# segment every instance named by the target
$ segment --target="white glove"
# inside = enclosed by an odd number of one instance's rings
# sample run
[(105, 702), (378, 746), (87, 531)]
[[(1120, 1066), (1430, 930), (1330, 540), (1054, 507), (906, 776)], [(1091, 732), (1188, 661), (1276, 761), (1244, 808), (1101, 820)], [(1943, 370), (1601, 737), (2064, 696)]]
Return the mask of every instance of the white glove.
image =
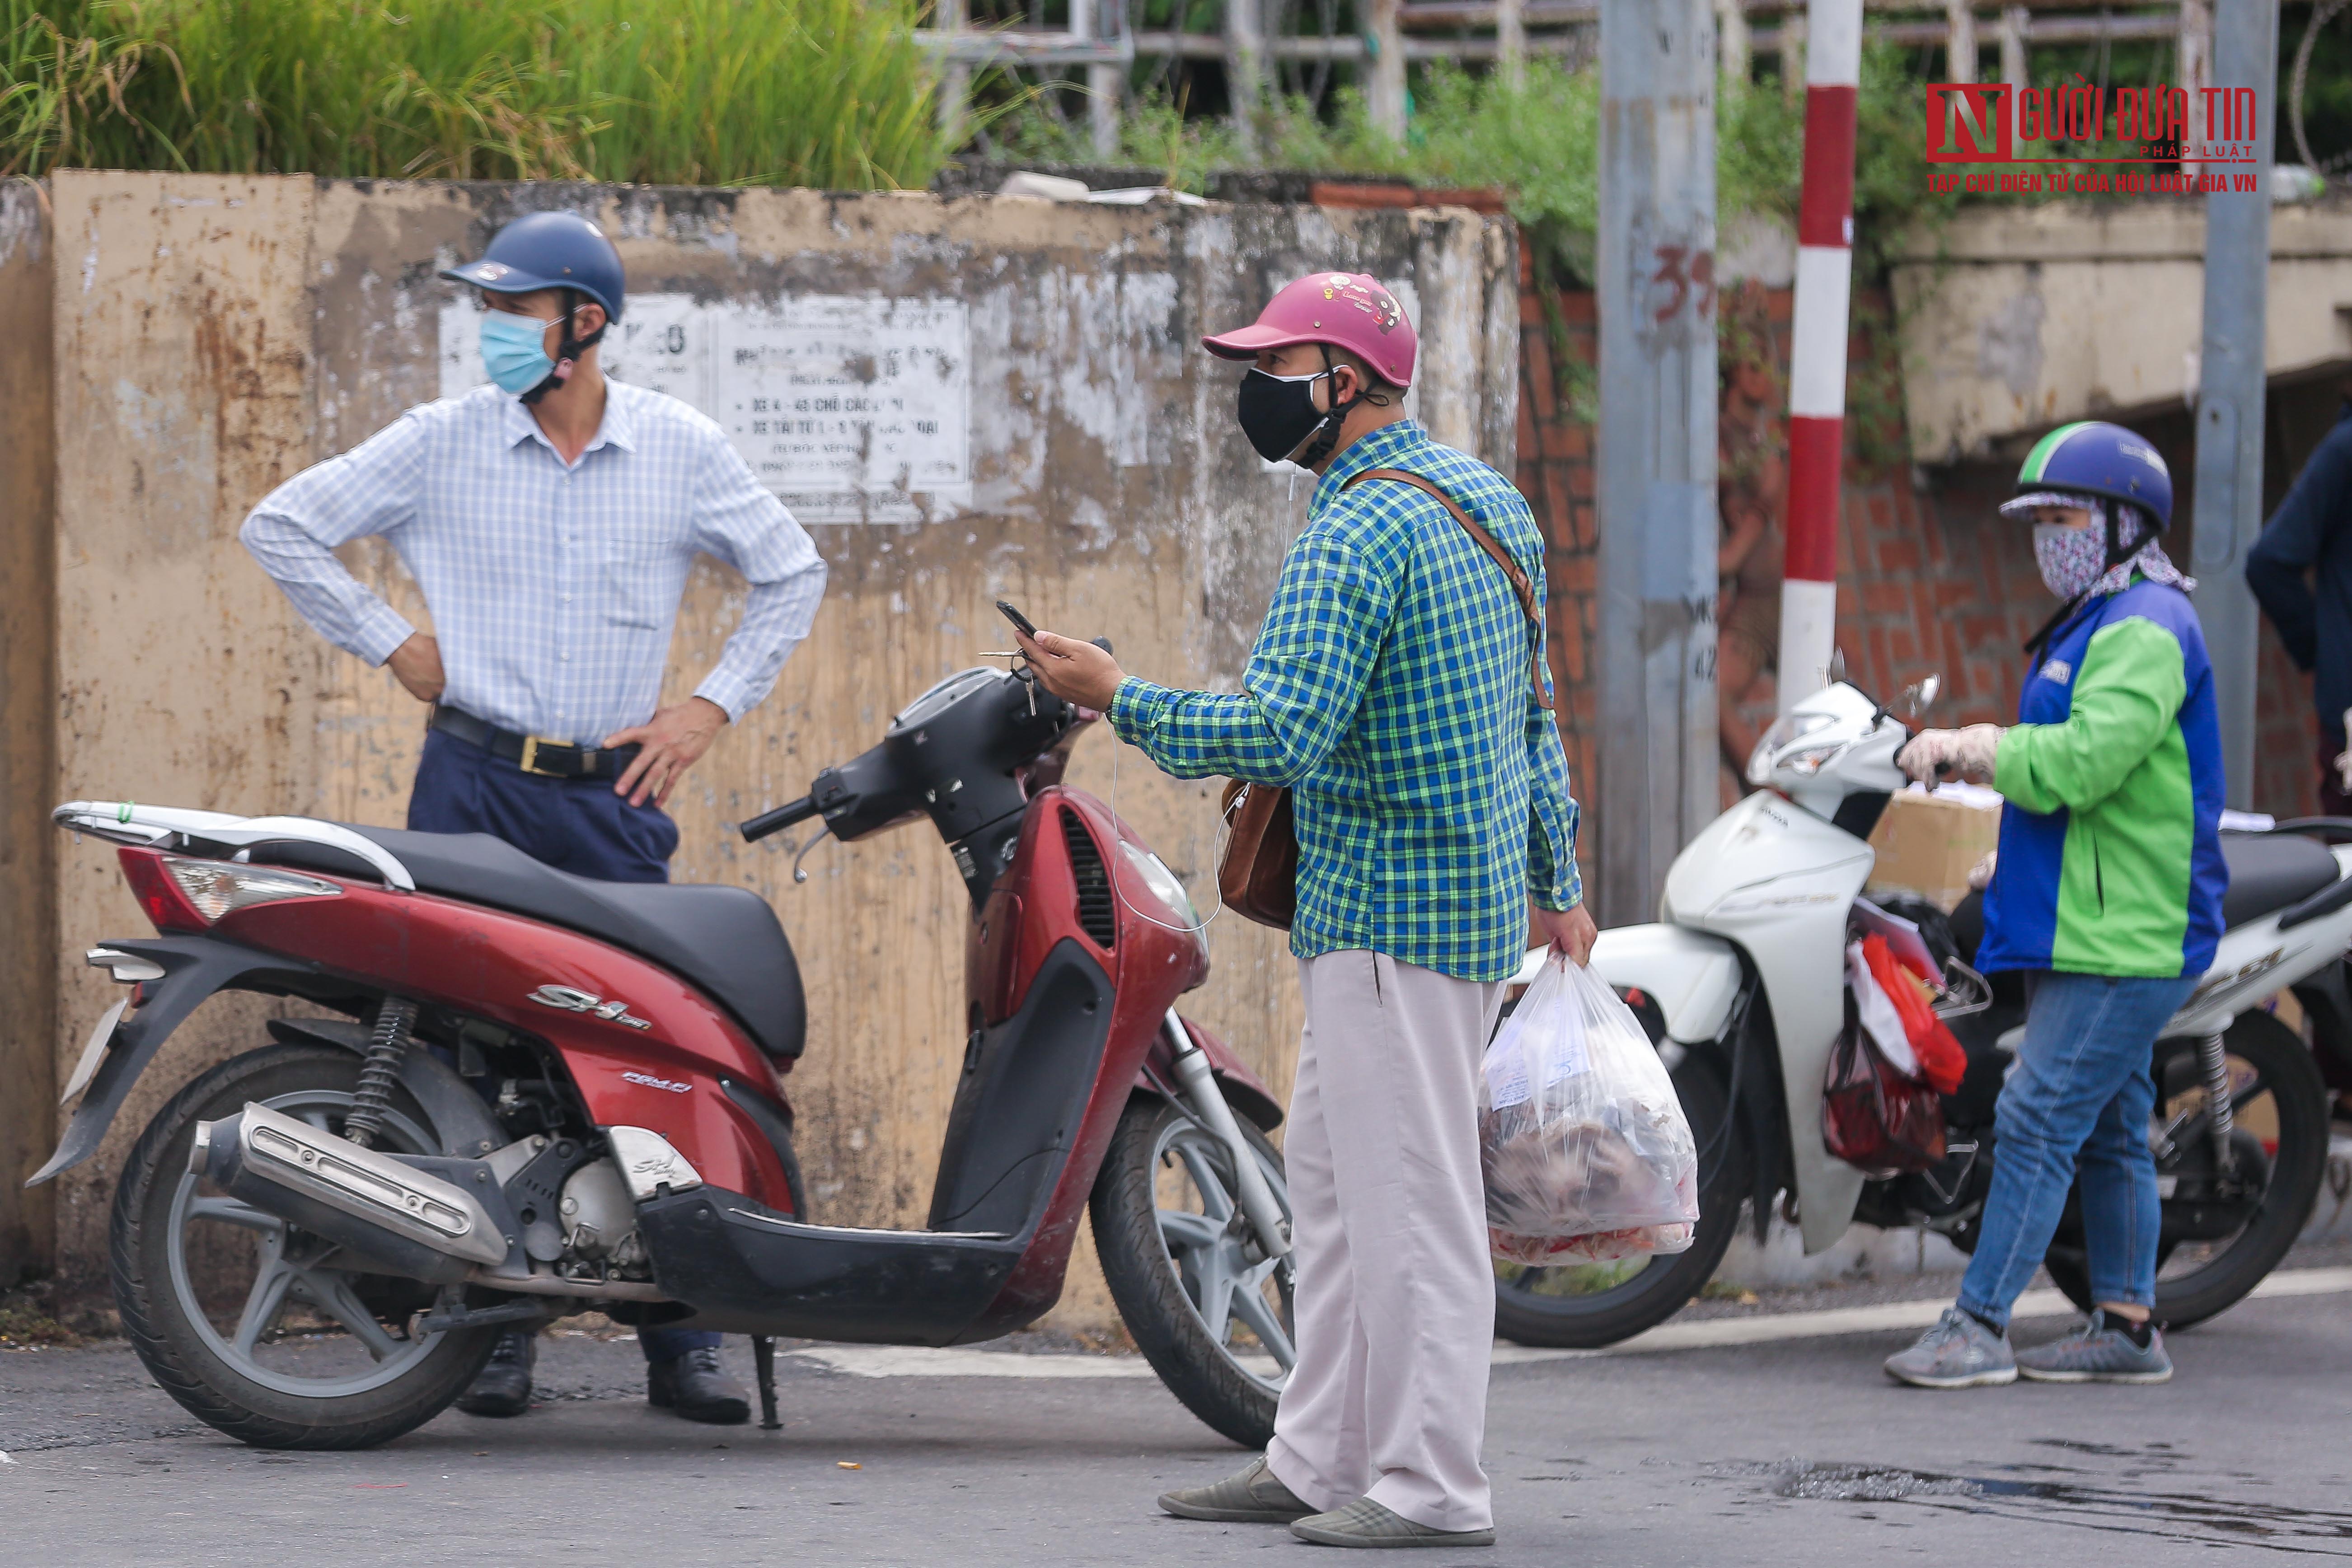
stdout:
[(1992, 776), (1996, 749), (2004, 731), (2001, 726), (1979, 723), (1958, 730), (1927, 730), (1915, 736), (1901, 752), (1898, 763), (1910, 777), (1929, 784), (1955, 776), (1989, 782)]

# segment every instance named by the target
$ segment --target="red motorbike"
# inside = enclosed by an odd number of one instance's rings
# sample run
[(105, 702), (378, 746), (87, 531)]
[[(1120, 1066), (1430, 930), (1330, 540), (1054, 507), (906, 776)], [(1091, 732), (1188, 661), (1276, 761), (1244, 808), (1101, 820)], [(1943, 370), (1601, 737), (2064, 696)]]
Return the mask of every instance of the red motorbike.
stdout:
[(948, 846), (971, 897), (965, 961), (968, 1037), (925, 1230), (823, 1225), (803, 1194), (785, 1084), (807, 1032), (802, 984), (786, 932), (764, 900), (734, 886), (608, 884), (556, 872), (498, 840), (87, 801), (58, 808), (60, 826), (119, 842), (121, 869), (159, 935), (89, 950), (129, 994), (102, 1018), (66, 1089), (80, 1104), (37, 1184), (89, 1158), (163, 1043), (204, 998), (227, 989), (300, 1000), (318, 1015), (271, 1019), (272, 1040), (198, 1076), (157, 1113), (131, 1151), (112, 1206), (112, 1280), (125, 1330), (159, 1384), (202, 1420), (255, 1446), (342, 1449), (383, 1442), (434, 1416), (474, 1379), (501, 1327), (593, 1309), (626, 1323), (682, 1322), (754, 1336), (765, 1421), (775, 1424), (772, 1336), (935, 1346), (983, 1341), (1029, 1325), (1055, 1302), (1087, 1204), (1111, 1293), (1138, 1346), (1183, 1404), (1237, 1443), (1263, 1445), (1292, 1358), (1287, 1208), (1272, 1096), (1222, 1043), (1172, 1007), (1208, 973), (1208, 949), (1181, 881), (1099, 799), (1058, 783), (1071, 746), (1089, 720), (1017, 673), (982, 667), (946, 679), (897, 716), (878, 746), (817, 775), (810, 794), (740, 826), (754, 840), (812, 819), (844, 841), (928, 816)]

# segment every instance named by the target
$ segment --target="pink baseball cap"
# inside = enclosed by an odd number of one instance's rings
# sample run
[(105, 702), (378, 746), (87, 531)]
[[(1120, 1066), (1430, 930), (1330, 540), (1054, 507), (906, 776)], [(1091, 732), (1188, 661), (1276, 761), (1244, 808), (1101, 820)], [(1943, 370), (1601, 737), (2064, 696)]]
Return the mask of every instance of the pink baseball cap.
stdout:
[(1386, 381), (1402, 389), (1411, 385), (1417, 352), (1417, 337), (1397, 300), (1388, 289), (1370, 275), (1319, 271), (1286, 285), (1270, 300), (1254, 324), (1226, 333), (1202, 337), (1202, 345), (1214, 354), (1232, 360), (1250, 360), (1260, 351), (1307, 343), (1323, 343), (1350, 351)]

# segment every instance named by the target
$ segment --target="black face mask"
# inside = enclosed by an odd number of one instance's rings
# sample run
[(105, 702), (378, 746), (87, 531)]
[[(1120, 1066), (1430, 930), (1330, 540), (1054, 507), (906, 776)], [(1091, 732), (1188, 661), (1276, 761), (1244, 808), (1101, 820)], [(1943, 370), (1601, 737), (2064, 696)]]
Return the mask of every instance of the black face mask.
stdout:
[[(1325, 437), (1334, 437), (1353, 399), (1328, 412), (1317, 409), (1311, 394), (1314, 382), (1331, 374), (1328, 371), (1297, 378), (1279, 377), (1255, 368), (1247, 371), (1239, 387), (1237, 416), (1239, 425), (1255, 450), (1269, 463), (1287, 459), (1323, 427)], [(1310, 468), (1328, 452), (1330, 441), (1318, 438), (1316, 451), (1299, 456), (1300, 464)]]

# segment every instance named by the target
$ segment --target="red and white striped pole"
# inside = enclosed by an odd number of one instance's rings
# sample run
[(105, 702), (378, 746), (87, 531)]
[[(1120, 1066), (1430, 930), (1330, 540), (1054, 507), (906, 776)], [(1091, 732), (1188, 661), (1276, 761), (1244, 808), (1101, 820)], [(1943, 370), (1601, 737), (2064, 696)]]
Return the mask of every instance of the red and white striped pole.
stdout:
[(1808, 0), (1806, 33), (1806, 110), (1792, 332), (1786, 543), (1778, 684), (1780, 712), (1827, 685), (1835, 637), (1837, 544), (1852, 264), (1853, 174), (1863, 0)]

